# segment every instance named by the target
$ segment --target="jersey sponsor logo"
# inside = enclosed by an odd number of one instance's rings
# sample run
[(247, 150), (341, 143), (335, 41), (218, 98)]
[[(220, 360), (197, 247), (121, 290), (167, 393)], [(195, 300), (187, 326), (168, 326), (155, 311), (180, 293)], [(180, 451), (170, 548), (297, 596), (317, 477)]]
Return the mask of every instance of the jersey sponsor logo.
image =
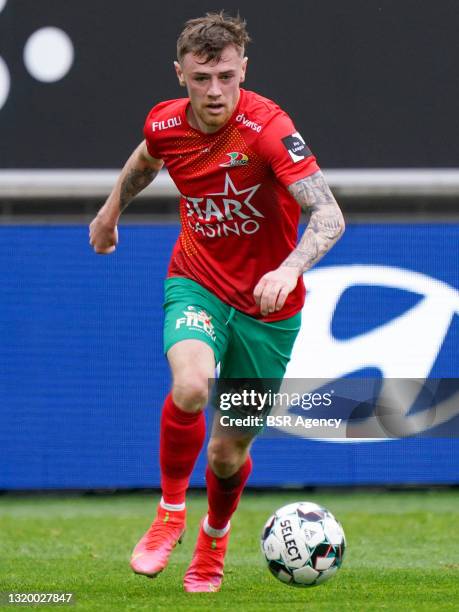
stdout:
[[(319, 386), (347, 377), (350, 373), (369, 368), (379, 370), (383, 379), (377, 404), (392, 406), (386, 398), (404, 398), (400, 419), (404, 419), (404, 431), (408, 430), (414, 435), (452, 421), (459, 416), (459, 391), (424, 410), (412, 412), (420, 388), (419, 384), (406, 383), (427, 380), (440, 355), (455, 317), (459, 312), (459, 291), (454, 287), (432, 277), (405, 268), (375, 265), (344, 265), (319, 268), (308, 271), (304, 278), (309, 292), (302, 311), (302, 323), (284, 379), (308, 379), (308, 388), (301, 388), (302, 392), (313, 392)], [(391, 288), (423, 296), (414, 306), (379, 326), (345, 340), (335, 338), (332, 333), (335, 310), (342, 297), (349, 289), (365, 286)], [(380, 424), (370, 416), (359, 425), (362, 437), (343, 438), (343, 431), (334, 438), (327, 438), (327, 442), (348, 443), (380, 441)], [(305, 431), (280, 426), (279, 429), (291, 435), (310, 438)]]
[(296, 163), (312, 155), (311, 151), (300, 134), (297, 131), (289, 136), (283, 138), (282, 141), (290, 156), (293, 162)]
[(214, 341), (216, 340), (216, 335), (214, 327), (211, 321), (212, 317), (207, 314), (207, 312), (201, 309), (197, 310), (194, 306), (190, 305), (183, 311), (184, 317), (181, 317), (176, 320), (176, 329), (180, 329), (184, 325), (189, 328), (191, 328), (207, 335)]
[(259, 133), (261, 132), (262, 128), (262, 126), (253, 121), (248, 119), (245, 115), (246, 114), (242, 113), (237, 115), (235, 121), (239, 123), (241, 123), (245, 126)]
[(151, 127), (153, 132), (167, 129), (180, 126), (182, 124), (182, 120), (180, 116), (177, 116), (161, 121), (151, 121)]
[(202, 197), (183, 196), (187, 212), (187, 225), (197, 234), (209, 238), (221, 238), (233, 235), (253, 235), (260, 229), (260, 223), (265, 216), (250, 202), (262, 183), (247, 188), (238, 190), (232, 181), (228, 173), (225, 174), (225, 184), (222, 192), (208, 194)]
[(240, 166), (247, 165), (249, 161), (248, 155), (238, 152), (230, 152), (226, 154), (230, 159), (224, 163), (220, 164), (219, 163), (220, 167), (235, 167)]

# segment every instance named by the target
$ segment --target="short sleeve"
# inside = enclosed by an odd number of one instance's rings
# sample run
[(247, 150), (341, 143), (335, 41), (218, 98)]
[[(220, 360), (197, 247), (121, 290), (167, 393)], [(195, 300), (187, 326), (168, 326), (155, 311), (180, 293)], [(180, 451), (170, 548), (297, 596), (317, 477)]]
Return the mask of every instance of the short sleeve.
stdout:
[(154, 133), (151, 128), (152, 120), (152, 116), (154, 111), (156, 107), (154, 107), (149, 113), (145, 121), (143, 132), (145, 139), (146, 145), (148, 152), (153, 158), (157, 159), (161, 159), (161, 156), (156, 148), (153, 136)]
[(273, 119), (265, 126), (259, 140), (261, 154), (270, 165), (277, 178), (285, 187), (318, 171), (319, 167), (315, 157), (302, 136), (297, 130), (289, 116), (280, 109)]

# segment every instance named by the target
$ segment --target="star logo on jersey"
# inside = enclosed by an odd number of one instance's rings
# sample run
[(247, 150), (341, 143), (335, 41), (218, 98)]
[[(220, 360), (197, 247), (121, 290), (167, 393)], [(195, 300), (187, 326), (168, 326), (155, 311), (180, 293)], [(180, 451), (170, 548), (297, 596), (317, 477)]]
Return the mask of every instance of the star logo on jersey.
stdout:
[(261, 183), (242, 189), (237, 188), (227, 172), (225, 176), (224, 191), (216, 193), (210, 193), (203, 197), (184, 196), (185, 204), (187, 211), (187, 223), (194, 232), (208, 238), (220, 238), (232, 235), (249, 235), (257, 232), (261, 226), (258, 220), (265, 216), (252, 204), (251, 200), (260, 187)]
[(218, 165), (221, 167), (227, 168), (247, 165), (249, 161), (248, 155), (238, 152), (230, 152), (226, 154), (230, 159), (224, 163)]
[[(239, 191), (237, 190), (228, 173), (225, 173), (225, 180), (224, 191), (220, 193), (211, 193), (207, 195), (212, 196), (224, 196), (226, 201), (231, 202), (236, 202), (240, 204), (239, 200), (228, 200), (227, 197), (229, 195), (229, 190), (231, 189), (233, 195), (238, 196), (246, 193), (250, 194), (241, 202), (247, 206), (254, 216), (263, 217), (263, 215), (257, 210), (256, 210), (250, 202), (251, 199), (254, 195), (261, 185), (261, 183), (252, 187), (247, 188)], [(232, 218), (231, 216), (227, 217), (228, 218)]]

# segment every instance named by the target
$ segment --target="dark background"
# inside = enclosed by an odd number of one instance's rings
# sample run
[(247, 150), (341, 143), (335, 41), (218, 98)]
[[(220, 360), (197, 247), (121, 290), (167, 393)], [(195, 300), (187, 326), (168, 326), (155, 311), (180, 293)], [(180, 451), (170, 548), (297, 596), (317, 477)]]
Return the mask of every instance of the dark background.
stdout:
[[(185, 20), (222, 7), (235, 14), (238, 8), (247, 21), (253, 41), (248, 50), (250, 62), (246, 87), (275, 100), (289, 113), (325, 168), (369, 167), (453, 167), (459, 159), (458, 118), (459, 81), (457, 71), (459, 52), (459, 6), (457, 0), (439, 0), (433, 4), (416, 0), (385, 0), (257, 1), (245, 2), (226, 0), (223, 6), (195, 0), (185, 2), (140, 0), (130, 2), (37, 0), (9, 0), (0, 15), (0, 53), (11, 71), (11, 93), (0, 113), (0, 166), (4, 168), (118, 168), (142, 136), (143, 120), (150, 107), (160, 100), (182, 96), (173, 71), (176, 39)], [(74, 42), (75, 62), (69, 73), (58, 83), (40, 83), (27, 74), (22, 57), (25, 42), (34, 31), (47, 25), (62, 28)]]

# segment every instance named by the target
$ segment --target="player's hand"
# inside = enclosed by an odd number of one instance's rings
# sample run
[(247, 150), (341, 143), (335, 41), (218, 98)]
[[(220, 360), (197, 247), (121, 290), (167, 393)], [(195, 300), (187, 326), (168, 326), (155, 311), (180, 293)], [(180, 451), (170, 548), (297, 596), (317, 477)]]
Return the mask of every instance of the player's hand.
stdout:
[(117, 226), (108, 223), (98, 214), (89, 226), (89, 241), (94, 250), (98, 254), (109, 254), (115, 251), (118, 240), (118, 231)]
[(253, 293), (256, 304), (260, 307), (260, 313), (264, 316), (282, 309), (288, 296), (295, 288), (297, 284), (299, 273), (297, 268), (286, 266), (279, 266), (281, 267), (267, 273), (260, 279), (255, 288)]

